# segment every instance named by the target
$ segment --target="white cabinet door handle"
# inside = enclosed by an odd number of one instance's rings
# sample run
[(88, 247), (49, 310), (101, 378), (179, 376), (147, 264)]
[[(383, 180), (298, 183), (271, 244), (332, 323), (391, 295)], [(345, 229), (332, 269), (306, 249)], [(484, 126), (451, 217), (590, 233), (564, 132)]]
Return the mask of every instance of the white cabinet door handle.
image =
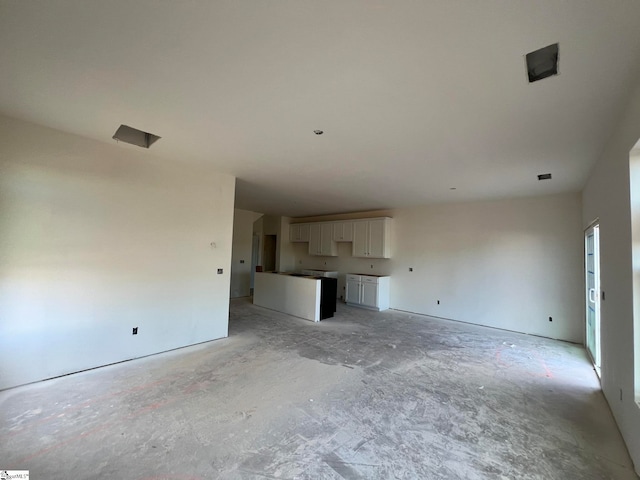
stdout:
[(588, 293), (589, 301), (592, 303), (596, 303), (597, 299), (596, 295), (596, 291), (594, 288), (590, 288)]

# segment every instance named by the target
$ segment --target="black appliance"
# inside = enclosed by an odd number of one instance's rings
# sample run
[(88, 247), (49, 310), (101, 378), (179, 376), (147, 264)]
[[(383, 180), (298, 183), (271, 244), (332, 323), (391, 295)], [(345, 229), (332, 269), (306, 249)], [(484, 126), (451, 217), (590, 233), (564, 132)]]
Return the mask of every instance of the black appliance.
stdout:
[(328, 277), (314, 277), (321, 281), (320, 311), (320, 320), (333, 317), (336, 310), (337, 284), (337, 279)]

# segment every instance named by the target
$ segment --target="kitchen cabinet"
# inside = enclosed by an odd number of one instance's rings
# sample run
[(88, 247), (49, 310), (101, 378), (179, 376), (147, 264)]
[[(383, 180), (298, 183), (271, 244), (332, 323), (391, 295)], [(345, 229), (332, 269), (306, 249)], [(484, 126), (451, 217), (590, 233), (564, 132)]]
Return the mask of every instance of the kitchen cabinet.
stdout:
[(375, 219), (359, 220), (353, 222), (353, 233), (352, 254), (354, 257), (377, 258), (390, 258), (390, 246), (391, 218), (384, 217)]
[(386, 276), (377, 276), (353, 274), (346, 274), (346, 301), (349, 305), (378, 310), (385, 310), (389, 308), (389, 291), (390, 277)]
[(290, 224), (290, 242), (309, 242), (310, 232), (310, 224)]
[(332, 227), (332, 223), (311, 223), (309, 231), (309, 255), (326, 256), (337, 256), (337, 244), (333, 240)]
[(309, 255), (322, 256), (337, 256), (337, 242), (352, 242), (352, 256), (364, 258), (390, 258), (391, 254), (390, 242), (392, 223), (392, 219), (387, 217), (342, 221), (290, 224), (290, 242), (309, 242)]
[(336, 242), (353, 242), (353, 221), (340, 221), (332, 224), (333, 232), (333, 240)]

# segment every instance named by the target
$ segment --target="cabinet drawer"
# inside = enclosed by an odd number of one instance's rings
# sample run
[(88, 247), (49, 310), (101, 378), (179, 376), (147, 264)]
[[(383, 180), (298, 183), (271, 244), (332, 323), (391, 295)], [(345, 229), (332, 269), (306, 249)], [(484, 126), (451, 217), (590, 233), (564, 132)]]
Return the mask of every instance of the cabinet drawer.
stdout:
[(360, 282), (361, 276), (359, 275), (346, 274), (346, 280), (349, 281), (351, 281)]

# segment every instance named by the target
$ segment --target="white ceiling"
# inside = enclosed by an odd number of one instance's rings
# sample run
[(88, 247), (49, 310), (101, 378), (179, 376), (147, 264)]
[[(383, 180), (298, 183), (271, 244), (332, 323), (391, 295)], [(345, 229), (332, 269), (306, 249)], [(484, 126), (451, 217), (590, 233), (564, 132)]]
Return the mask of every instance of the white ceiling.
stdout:
[[(450, 201), (471, 200), (579, 191), (621, 114), (640, 73), (640, 2), (636, 0), (411, 0), (229, 0), (225, 1), (89, 0), (0, 0), (0, 113), (108, 142), (121, 122), (163, 137), (147, 153), (186, 162), (211, 162), (219, 171), (237, 175), (237, 208), (294, 216), (380, 209)], [(528, 85), (523, 55), (555, 42), (560, 44), (560, 75)], [(537, 182), (537, 173), (553, 173), (552, 181)]]

